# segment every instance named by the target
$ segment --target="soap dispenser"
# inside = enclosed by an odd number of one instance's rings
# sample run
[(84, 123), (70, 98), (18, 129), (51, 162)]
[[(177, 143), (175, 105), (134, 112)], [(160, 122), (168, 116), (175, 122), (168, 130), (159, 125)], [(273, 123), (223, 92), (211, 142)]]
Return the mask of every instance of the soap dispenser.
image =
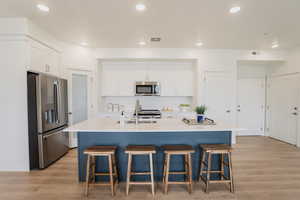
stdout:
[(124, 111), (121, 112), (120, 121), (120, 125), (123, 126), (125, 125), (125, 118)]

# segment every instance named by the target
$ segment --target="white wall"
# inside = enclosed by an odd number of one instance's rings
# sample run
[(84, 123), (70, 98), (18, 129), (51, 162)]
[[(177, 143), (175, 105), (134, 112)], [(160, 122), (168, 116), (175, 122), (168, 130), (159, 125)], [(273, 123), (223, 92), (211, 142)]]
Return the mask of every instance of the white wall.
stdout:
[(0, 145), (0, 171), (21, 171), (29, 169), (29, 152), (28, 148), (27, 119), (27, 93), (26, 65), (28, 61), (28, 56), (26, 55), (29, 45), (25, 37), (21, 42), (18, 37), (15, 41), (0, 41), (0, 53), (1, 57), (0, 62), (0, 66), (1, 70), (0, 77), (1, 82), (0, 87), (0, 112), (1, 110), (0, 119), (1, 134)]
[(141, 96), (137, 97), (133, 96), (134, 97), (102, 97), (101, 106), (99, 107), (99, 111), (102, 112), (107, 112), (109, 111), (107, 107), (108, 103), (118, 104), (122, 106), (124, 106), (125, 111), (129, 112), (134, 111), (135, 107), (136, 100), (139, 100), (141, 105), (143, 109), (159, 109), (168, 108), (173, 110), (174, 111), (179, 111), (179, 105), (182, 104), (188, 104), (192, 105), (193, 101), (192, 97), (155, 97), (157, 96), (149, 97), (145, 97)]
[(300, 72), (300, 48), (297, 49), (291, 50), (290, 50), (287, 55), (286, 58), (286, 62), (283, 64), (276, 66), (272, 72), (274, 74), (282, 74), (291, 73)]

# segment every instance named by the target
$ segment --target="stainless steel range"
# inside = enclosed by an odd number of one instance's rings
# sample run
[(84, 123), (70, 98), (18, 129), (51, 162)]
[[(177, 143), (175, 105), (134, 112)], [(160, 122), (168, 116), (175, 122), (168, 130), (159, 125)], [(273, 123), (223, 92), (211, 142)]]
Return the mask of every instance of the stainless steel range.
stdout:
[(158, 119), (162, 117), (162, 114), (160, 110), (154, 109), (142, 109), (142, 105), (141, 107), (139, 100), (136, 101), (134, 116), (138, 119), (138, 118), (143, 119)]
[(150, 118), (154, 119), (153, 118), (157, 119), (161, 118), (162, 115), (160, 110), (154, 110), (151, 109), (147, 110), (142, 110), (138, 111), (138, 114), (139, 118), (146, 119)]

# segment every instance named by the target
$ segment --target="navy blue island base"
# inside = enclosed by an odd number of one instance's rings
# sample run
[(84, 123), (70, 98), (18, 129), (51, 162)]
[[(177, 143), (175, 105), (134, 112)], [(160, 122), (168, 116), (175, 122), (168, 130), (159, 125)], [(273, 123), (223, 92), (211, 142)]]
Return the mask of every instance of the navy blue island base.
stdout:
[[(116, 155), (120, 181), (126, 181), (127, 161), (127, 154), (125, 154), (124, 150), (127, 145), (155, 145), (157, 148), (157, 152), (154, 156), (154, 175), (156, 181), (161, 181), (163, 172), (163, 162), (164, 156), (161, 147), (163, 145), (176, 145), (183, 144), (192, 145), (195, 149), (196, 152), (192, 155), (192, 160), (193, 178), (195, 181), (198, 177), (201, 150), (198, 144), (226, 144), (231, 145), (231, 131), (189, 131), (185, 132), (78, 132), (78, 173), (80, 182), (85, 181), (86, 167), (86, 157), (83, 153), (84, 149), (96, 145), (113, 145), (118, 146), (117, 155)], [(147, 171), (149, 168), (149, 161), (147, 156), (136, 156), (133, 160), (133, 170), (138, 171)], [(174, 156), (171, 161), (170, 170), (177, 171), (183, 170), (183, 160), (182, 156)], [(96, 162), (97, 164), (96, 171), (107, 171), (108, 165), (108, 161), (104, 158), (99, 157)], [(213, 158), (212, 168), (216, 170), (220, 168), (219, 158), (216, 154)], [(178, 180), (183, 178), (177, 175), (169, 179)], [(136, 180), (144, 179), (149, 181), (148, 177), (137, 177)], [(216, 175), (211, 178), (217, 179), (219, 175)]]

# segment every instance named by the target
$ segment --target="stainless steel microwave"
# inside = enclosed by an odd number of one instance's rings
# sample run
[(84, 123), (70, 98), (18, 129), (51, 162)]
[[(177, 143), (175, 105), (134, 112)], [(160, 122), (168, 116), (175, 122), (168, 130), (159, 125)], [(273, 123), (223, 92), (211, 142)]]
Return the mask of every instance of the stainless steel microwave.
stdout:
[(139, 81), (141, 82), (136, 82), (135, 87), (135, 95), (138, 96), (160, 96), (160, 86), (159, 82), (145, 82)]

